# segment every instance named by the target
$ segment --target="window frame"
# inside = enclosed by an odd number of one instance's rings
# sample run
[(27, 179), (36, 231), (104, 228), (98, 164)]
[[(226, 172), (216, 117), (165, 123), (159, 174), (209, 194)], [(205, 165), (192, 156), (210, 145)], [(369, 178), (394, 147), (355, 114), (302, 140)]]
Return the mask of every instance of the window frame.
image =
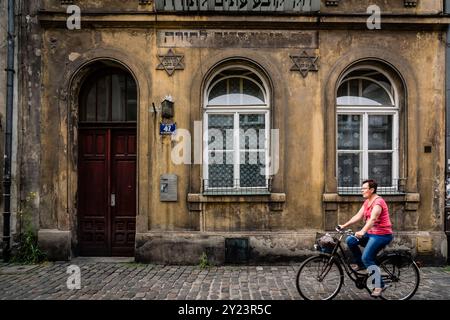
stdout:
[[(390, 98), (392, 105), (390, 106), (391, 108), (397, 106), (396, 102), (395, 91), (394, 91), (394, 95), (390, 92), (389, 91), (381, 82), (366, 76), (358, 76), (360, 77), (354, 76), (356, 77), (344, 78), (346, 79), (342, 82), (341, 82), (338, 88), (338, 89), (345, 83), (347, 83), (353, 80), (358, 80), (358, 97), (366, 98), (363, 95), (363, 90), (362, 81), (365, 80), (376, 84), (382, 88)], [(352, 107), (359, 106), (364, 106), (363, 104), (355, 105), (348, 104), (342, 105), (337, 104), (337, 106), (348, 106)], [(387, 107), (387, 105), (368, 105), (366, 106), (375, 107)], [(350, 86), (349, 88), (348, 86), (348, 91), (350, 91)], [(387, 80), (391, 81), (389, 78)], [(396, 90), (394, 88), (393, 86), (393, 90)], [(346, 93), (350, 94), (350, 92)]]
[[(267, 83), (264, 77), (254, 69), (239, 65), (234, 65), (217, 70), (210, 78), (205, 87), (203, 101), (203, 141), (202, 145), (203, 167), (202, 177), (203, 185), (203, 193), (220, 194), (239, 194), (245, 191), (245, 194), (254, 194), (256, 195), (269, 193), (270, 183), (269, 184), (270, 172), (269, 162), (270, 160), (270, 131), (271, 127), (270, 96)], [(240, 187), (240, 155), (243, 150), (247, 152), (253, 149), (241, 149), (239, 132), (240, 130), (239, 116), (246, 114), (263, 114), (265, 117), (265, 141), (264, 145), (265, 157), (265, 186), (245, 187)], [(205, 181), (209, 181), (209, 144), (208, 146), (209, 136), (208, 131), (210, 115), (233, 115), (233, 187), (210, 187)], [(249, 80), (256, 84), (261, 90), (264, 96), (266, 104), (244, 105), (235, 104), (225, 105), (208, 105), (209, 94), (216, 84), (223, 80), (236, 77)], [(218, 75), (225, 70), (231, 69), (246, 69), (250, 72), (254, 73), (261, 81), (263, 86), (252, 78), (245, 75), (227, 75), (215, 80)], [(263, 149), (256, 149), (257, 152)]]
[[(91, 125), (114, 124), (133, 124), (137, 123), (138, 113), (138, 91), (137, 84), (133, 76), (123, 69), (117, 68), (104, 68), (96, 71), (89, 75), (85, 80), (80, 90), (79, 106), (79, 119), (78, 121), (80, 125)], [(113, 92), (113, 76), (124, 76), (124, 93), (121, 99), (123, 104), (124, 120), (113, 120), (113, 101), (112, 96)], [(98, 87), (99, 81), (106, 78), (108, 80), (104, 82), (107, 84), (109, 92), (108, 102), (106, 106), (108, 117), (106, 120), (97, 120), (99, 107), (98, 102)], [(132, 106), (127, 102), (129, 101), (128, 90), (129, 80), (134, 84), (136, 92), (135, 93), (136, 97), (135, 106), (136, 120), (128, 120), (129, 112), (129, 108)], [(90, 106), (87, 101), (89, 94), (95, 87), (95, 106)], [(95, 120), (87, 120), (88, 108), (92, 107), (95, 112)]]
[[(209, 102), (209, 96), (211, 92), (218, 83), (224, 80), (226, 80), (234, 78), (239, 78), (247, 80), (253, 82), (260, 89), (264, 96), (264, 100), (267, 101), (267, 94), (265, 88), (259, 83), (252, 78), (245, 75), (227, 75), (229, 76), (224, 76), (220, 78), (213, 83), (209, 86), (205, 97), (206, 99), (207, 100), (204, 100)], [(235, 108), (245, 106), (258, 108), (256, 107), (264, 107), (268, 104), (253, 104), (249, 105), (243, 104), (227, 104), (223, 105), (217, 104), (213, 104), (211, 105), (207, 104), (206, 108), (221, 108), (225, 107), (228, 108), (233, 107)]]
[[(379, 192), (392, 193), (399, 193), (398, 183), (399, 179), (400, 166), (399, 161), (399, 150), (400, 146), (399, 135), (400, 126), (399, 117), (400, 110), (398, 101), (398, 91), (392, 78), (380, 69), (372, 66), (362, 66), (349, 70), (344, 76), (337, 89), (335, 98), (336, 104), (336, 115), (335, 119), (336, 131), (335, 137), (336, 141), (336, 155), (335, 164), (337, 180), (337, 190), (339, 194), (360, 194), (360, 186), (354, 187), (343, 187), (339, 185), (339, 155), (347, 153), (360, 153), (360, 171), (359, 176), (361, 181), (369, 178), (369, 153), (392, 153), (392, 167), (391, 176), (392, 174), (391, 186), (387, 187), (378, 187)], [(380, 85), (388, 94), (391, 98), (393, 105), (337, 105), (338, 98), (337, 93), (341, 85), (351, 80), (355, 79), (368, 80), (367, 77), (346, 77), (351, 73), (359, 69), (370, 69), (378, 72), (384, 75), (390, 82), (393, 91), (393, 95), (381, 84), (377, 81), (372, 79), (371, 81)], [(392, 140), (392, 151), (382, 150), (369, 150), (368, 141), (369, 143), (369, 115), (390, 115), (393, 117)], [(360, 150), (340, 150), (338, 142), (339, 126), (338, 116), (343, 114), (348, 115), (361, 115), (361, 137), (362, 143)], [(359, 88), (359, 94), (361, 94), (361, 88)]]

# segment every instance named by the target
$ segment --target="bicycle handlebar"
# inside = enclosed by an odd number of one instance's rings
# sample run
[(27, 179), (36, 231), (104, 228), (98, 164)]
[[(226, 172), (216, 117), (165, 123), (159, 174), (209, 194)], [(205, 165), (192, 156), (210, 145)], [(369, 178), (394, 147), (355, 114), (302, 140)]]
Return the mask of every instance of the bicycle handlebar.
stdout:
[(352, 229), (343, 230), (339, 225), (335, 227), (335, 229), (337, 232), (341, 234), (354, 235), (354, 233)]

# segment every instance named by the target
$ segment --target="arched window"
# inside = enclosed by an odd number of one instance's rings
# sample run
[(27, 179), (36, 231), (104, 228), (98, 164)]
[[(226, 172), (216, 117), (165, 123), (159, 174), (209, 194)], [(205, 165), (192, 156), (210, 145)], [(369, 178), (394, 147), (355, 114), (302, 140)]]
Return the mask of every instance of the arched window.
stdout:
[(375, 179), (378, 183), (381, 190), (396, 190), (399, 171), (398, 157), (399, 107), (395, 89), (392, 82), (381, 70), (366, 67), (352, 70), (344, 77), (339, 86), (337, 93), (337, 171), (339, 189), (341, 193), (350, 192), (358, 192), (362, 181), (366, 179)]
[(86, 80), (81, 90), (80, 99), (80, 109), (79, 122), (135, 122), (137, 117), (137, 94), (136, 83), (129, 73), (122, 70), (114, 68), (97, 71)]
[(243, 193), (256, 193), (268, 191), (268, 164), (269, 150), (270, 110), (267, 86), (263, 81), (261, 76), (251, 69), (239, 66), (222, 69), (214, 74), (206, 87), (204, 98), (204, 129), (207, 136), (204, 145), (204, 188), (206, 192), (216, 193), (232, 192)]

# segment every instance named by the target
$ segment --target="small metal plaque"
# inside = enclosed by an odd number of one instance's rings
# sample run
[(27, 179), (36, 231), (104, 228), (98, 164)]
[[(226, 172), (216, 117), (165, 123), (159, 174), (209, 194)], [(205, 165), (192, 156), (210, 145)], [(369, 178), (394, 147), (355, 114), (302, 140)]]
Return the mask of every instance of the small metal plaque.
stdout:
[(160, 201), (177, 201), (177, 175), (173, 174), (164, 174), (160, 176)]

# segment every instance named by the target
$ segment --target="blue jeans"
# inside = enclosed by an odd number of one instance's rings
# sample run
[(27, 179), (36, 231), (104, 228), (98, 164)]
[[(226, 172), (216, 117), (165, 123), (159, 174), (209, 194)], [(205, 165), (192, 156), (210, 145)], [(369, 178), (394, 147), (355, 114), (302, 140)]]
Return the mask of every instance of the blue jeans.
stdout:
[[(368, 234), (366, 233), (363, 237), (359, 239), (354, 236), (349, 236), (346, 241), (347, 244), (354, 257), (354, 261), (359, 267), (366, 268), (376, 265), (375, 259), (378, 253), (387, 245), (393, 240), (393, 234), (381, 235)], [(365, 248), (362, 254), (359, 246), (365, 247)], [(384, 286), (381, 280), (381, 287)]]

